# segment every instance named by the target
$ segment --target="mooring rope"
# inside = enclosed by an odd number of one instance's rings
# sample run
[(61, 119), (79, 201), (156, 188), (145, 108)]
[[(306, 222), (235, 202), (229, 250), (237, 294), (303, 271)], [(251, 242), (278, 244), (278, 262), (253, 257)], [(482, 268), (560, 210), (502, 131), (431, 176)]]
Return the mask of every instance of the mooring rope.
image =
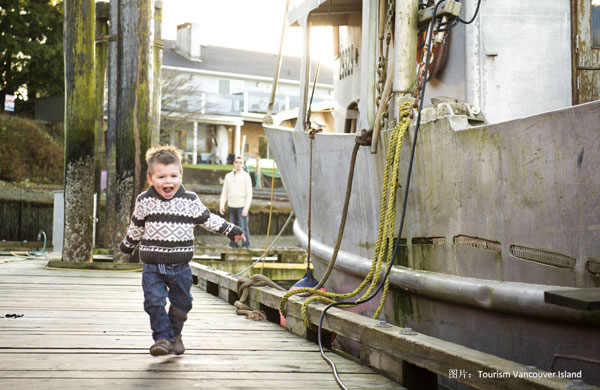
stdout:
[[(395, 221), (395, 197), (397, 185), (402, 140), (409, 126), (411, 106), (410, 102), (405, 102), (400, 108), (401, 120), (395, 128), (391, 130), (391, 135), (386, 154), (386, 160), (380, 210), (380, 221), (378, 229), (378, 237), (373, 260), (370, 271), (362, 282), (354, 291), (347, 293), (332, 293), (313, 288), (299, 288), (288, 292), (282, 299), (280, 305), (281, 314), (285, 317), (286, 313), (286, 302), (292, 295), (301, 294), (308, 294), (313, 295), (304, 302), (301, 309), (302, 317), (306, 326), (314, 330), (308, 319), (307, 312), (308, 305), (312, 302), (317, 301), (332, 303), (337, 300), (350, 298), (359, 294), (369, 282), (370, 284), (363, 296), (367, 296), (372, 292), (379, 282), (383, 260), (388, 267), (392, 260), (392, 250), (388, 250), (393, 246), (393, 229)], [(376, 313), (375, 319), (379, 316), (385, 303), (382, 299)], [(385, 287), (383, 298), (388, 295)], [(341, 307), (345, 307), (342, 303)]]

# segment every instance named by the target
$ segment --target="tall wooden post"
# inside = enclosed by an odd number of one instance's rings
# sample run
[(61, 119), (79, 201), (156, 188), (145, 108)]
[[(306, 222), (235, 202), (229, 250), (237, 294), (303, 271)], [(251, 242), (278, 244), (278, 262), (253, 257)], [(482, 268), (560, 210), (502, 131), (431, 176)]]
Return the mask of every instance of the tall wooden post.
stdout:
[(115, 237), (116, 215), (116, 159), (115, 143), (116, 138), (117, 94), (118, 62), (117, 55), (118, 51), (117, 40), (119, 17), (119, 0), (110, 0), (109, 13), (109, 21), (110, 19), (108, 42), (108, 73), (107, 77), (108, 91), (108, 99), (107, 103), (108, 115), (106, 139), (106, 163), (107, 175), (105, 233), (104, 247), (109, 248), (115, 248), (114, 241), (118, 241), (121, 237)]
[(107, 2), (98, 2), (96, 5), (96, 33), (95, 56), (95, 86), (96, 90), (95, 97), (96, 119), (95, 126), (95, 192), (99, 195), (101, 191), (100, 184), (103, 155), (104, 135), (103, 129), (104, 121), (104, 84), (106, 72), (106, 58), (107, 58), (105, 38), (108, 30), (109, 6)]
[[(109, 5), (105, 2), (98, 2), (96, 5), (96, 34), (95, 57), (95, 73), (96, 81), (95, 86), (96, 90), (95, 99), (96, 116), (95, 129), (95, 196), (97, 206), (100, 202), (100, 196), (102, 191), (101, 184), (102, 171), (104, 156), (103, 150), (104, 144), (104, 98), (106, 67), (107, 49), (106, 38), (108, 29)], [(94, 221), (93, 221), (95, 228), (100, 214), (105, 214), (105, 210), (95, 206)], [(93, 229), (94, 238), (96, 237), (98, 229)], [(97, 244), (96, 239), (92, 243)]]
[[(144, 189), (146, 180), (146, 171), (145, 154), (150, 142), (151, 100), (152, 96), (151, 49), (151, 0), (120, 0), (118, 38), (118, 69), (119, 73), (117, 91), (118, 102), (116, 128), (116, 234), (122, 239), (126, 232), (137, 195)], [(117, 262), (129, 261), (129, 256), (123, 254), (115, 247), (114, 258)], [(115, 245), (118, 246), (120, 240), (115, 239)]]
[(95, 110), (94, 45), (95, 7), (94, 0), (64, 0), (64, 42), (65, 64), (65, 190), (64, 194), (65, 202), (64, 229), (63, 261), (92, 261), (93, 223), (94, 165), (94, 132)]
[(153, 57), (153, 64), (152, 68), (153, 72), (152, 112), (151, 133), (151, 146), (157, 146), (160, 142), (160, 130), (161, 102), (162, 62), (164, 44), (163, 43), (161, 30), (162, 18), (162, 12), (163, 2), (159, 0), (154, 1), (154, 34)]

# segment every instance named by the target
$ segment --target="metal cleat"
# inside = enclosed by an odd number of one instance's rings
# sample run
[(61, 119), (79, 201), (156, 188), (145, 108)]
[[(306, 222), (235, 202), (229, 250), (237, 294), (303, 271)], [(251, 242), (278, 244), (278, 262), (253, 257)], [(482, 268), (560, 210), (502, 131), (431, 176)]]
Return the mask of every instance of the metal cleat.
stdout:
[(411, 329), (413, 328), (402, 328), (399, 332), (400, 334), (407, 335), (416, 335), (418, 334)]

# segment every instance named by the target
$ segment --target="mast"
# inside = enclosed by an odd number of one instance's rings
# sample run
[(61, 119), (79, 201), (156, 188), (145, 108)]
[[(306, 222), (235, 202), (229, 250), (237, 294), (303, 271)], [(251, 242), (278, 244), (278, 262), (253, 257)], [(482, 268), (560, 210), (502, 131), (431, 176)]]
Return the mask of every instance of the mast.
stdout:
[(309, 86), (310, 80), (310, 69), (311, 65), (310, 52), (310, 28), (309, 13), (307, 13), (298, 21), (302, 29), (303, 39), (303, 47), (301, 60), (300, 89), (300, 94), (299, 98), (300, 106), (298, 112), (298, 116), (295, 129), (297, 131), (304, 131), (308, 101)]
[(375, 81), (376, 67), (377, 32), (378, 26), (377, 21), (378, 5), (378, 1), (363, 0), (362, 11), (362, 23), (361, 64), (361, 88), (360, 93), (361, 99), (359, 103), (359, 108), (360, 114), (357, 130), (366, 129), (372, 129), (375, 121), (375, 96), (376, 86)]
[(395, 70), (393, 90), (396, 94), (396, 108), (400, 106), (406, 99), (412, 99), (413, 90), (415, 85), (416, 79), (417, 38), (418, 30), (418, 0), (396, 0), (394, 41), (395, 49), (395, 59), (394, 66)]
[[(282, 53), (285, 33), (286, 27), (286, 20), (289, 7), (290, 0), (287, 0), (285, 9), (284, 14), (283, 23), (278, 52), (276, 63), (276, 69), (273, 81), (270, 98), (267, 109), (267, 112), (263, 121), (265, 123), (269, 124), (273, 124), (272, 113), (278, 82), (282, 59)], [(236, 147), (236, 154), (238, 149)]]

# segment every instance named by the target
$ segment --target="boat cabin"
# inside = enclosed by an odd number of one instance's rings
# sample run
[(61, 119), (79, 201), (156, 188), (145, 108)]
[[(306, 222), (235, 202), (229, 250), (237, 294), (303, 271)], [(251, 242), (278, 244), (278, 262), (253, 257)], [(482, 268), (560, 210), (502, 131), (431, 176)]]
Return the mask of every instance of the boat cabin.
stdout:
[[(429, 104), (430, 98), (442, 96), (468, 103), (480, 111), (488, 123), (498, 123), (600, 99), (600, 0), (553, 0), (538, 2), (511, 0), (496, 2), (446, 0), (459, 10), (460, 18), (471, 23), (459, 23), (447, 33), (444, 42), (439, 46), (430, 69), (432, 73), (427, 87), (425, 104)], [(310, 94), (311, 74), (309, 56), (310, 26), (332, 26), (336, 64), (334, 72), (335, 93), (334, 132), (345, 132), (374, 127), (376, 94), (383, 77), (379, 65), (382, 59), (394, 58), (394, 85), (392, 90), (395, 95), (411, 94), (415, 86), (415, 77), (418, 59), (426, 26), (427, 9), (432, 9), (434, 1), (305, 0), (292, 2), (288, 17), (289, 25), (303, 27), (305, 39), (302, 55), (303, 105), (301, 110), (306, 118), (307, 98)], [(389, 30), (393, 34), (389, 48), (385, 42)], [(304, 125), (297, 123), (297, 129)]]

